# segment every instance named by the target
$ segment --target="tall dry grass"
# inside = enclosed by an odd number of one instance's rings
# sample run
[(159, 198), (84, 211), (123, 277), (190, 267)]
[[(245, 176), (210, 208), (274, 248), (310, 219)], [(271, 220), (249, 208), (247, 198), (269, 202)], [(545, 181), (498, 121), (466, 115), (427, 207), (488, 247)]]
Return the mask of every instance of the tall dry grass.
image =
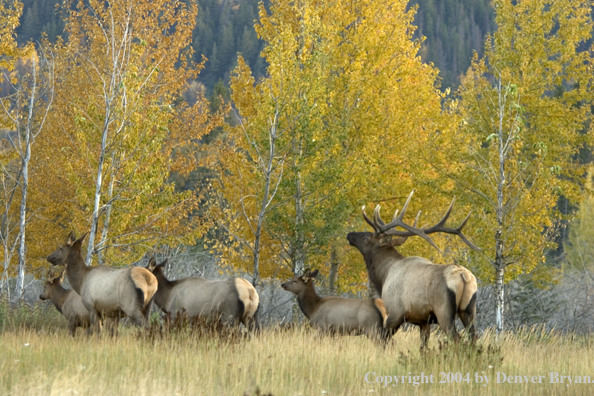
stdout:
[[(429, 352), (419, 353), (419, 336), (417, 331), (399, 332), (386, 348), (363, 337), (341, 337), (323, 336), (307, 327), (266, 329), (259, 335), (238, 333), (227, 329), (195, 328), (185, 324), (169, 329), (154, 324), (149, 332), (122, 326), (117, 339), (106, 336), (85, 336), (81, 330), (75, 339), (69, 336), (64, 324), (56, 325), (51, 318), (43, 317), (44, 323), (20, 325), (14, 320), (0, 329), (0, 395), (230, 395), (359, 395), (367, 394), (504, 395), (584, 395), (593, 393), (594, 384), (549, 384), (549, 372), (575, 376), (589, 375), (594, 381), (593, 338), (540, 331), (534, 329), (498, 337), (491, 333), (484, 334), (476, 346), (447, 344), (439, 334), (432, 333)], [(365, 377), (370, 371), (376, 374), (368, 379), (380, 376), (402, 376), (433, 375), (434, 383), (388, 385), (366, 382)], [(543, 384), (496, 384), (496, 371), (515, 376), (545, 375)], [(451, 375), (452, 383), (439, 383), (441, 372), (461, 373), (463, 379), (469, 372), (470, 383), (456, 383), (455, 375)], [(490, 378), (487, 387), (475, 383), (475, 372)], [(0, 306), (0, 327), (10, 313), (3, 312)]]

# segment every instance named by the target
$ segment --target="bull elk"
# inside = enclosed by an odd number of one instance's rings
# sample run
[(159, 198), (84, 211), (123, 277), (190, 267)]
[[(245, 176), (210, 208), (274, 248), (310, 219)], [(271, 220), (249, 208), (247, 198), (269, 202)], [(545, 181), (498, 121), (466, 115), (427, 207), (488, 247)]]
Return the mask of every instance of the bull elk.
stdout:
[(39, 297), (42, 300), (50, 299), (59, 312), (63, 314), (68, 321), (68, 329), (74, 338), (77, 327), (90, 329), (90, 316), (89, 312), (85, 307), (79, 294), (72, 290), (68, 290), (63, 287), (62, 282), (66, 271), (63, 271), (57, 275), (51, 271), (48, 271), (47, 279), (44, 283), (44, 288)]
[[(420, 236), (439, 250), (428, 234), (440, 232), (457, 235), (472, 249), (479, 250), (460, 232), (470, 217), (470, 213), (458, 228), (447, 228), (445, 223), (451, 212), (454, 200), (443, 218), (435, 225), (431, 227), (417, 228), (418, 214), (412, 227), (403, 221), (405, 213), (414, 191), (409, 196), (400, 214), (396, 211), (392, 221), (386, 225), (380, 217), (380, 205), (376, 206), (373, 221), (367, 217), (364, 205), (362, 209), (363, 218), (373, 228), (375, 232), (351, 232), (346, 236), (351, 246), (355, 246), (364, 257), (370, 280), (380, 294), (389, 313), (387, 326), (393, 335), (405, 321), (420, 326), (421, 348), (426, 347), (430, 334), (430, 324), (438, 323), (444, 332), (458, 340), (459, 336), (455, 328), (456, 314), (460, 318), (473, 340), (476, 338), (474, 320), (476, 316), (476, 298), (477, 284), (476, 279), (470, 271), (459, 265), (437, 265), (424, 258), (403, 256), (394, 248), (401, 245), (411, 236)], [(394, 230), (398, 226), (406, 231)]]
[(296, 294), (298, 303), (302, 311), (313, 326), (323, 331), (336, 332), (347, 334), (365, 334), (370, 337), (379, 336), (385, 338), (384, 328), (389, 315), (382, 300), (378, 298), (359, 299), (328, 296), (322, 298), (317, 295), (314, 285), (314, 280), (318, 274), (318, 270), (313, 271), (306, 269), (303, 275), (292, 279), (282, 284), (283, 289)]
[(198, 316), (219, 319), (224, 323), (229, 325), (241, 322), (248, 328), (254, 327), (259, 328), (257, 313), (259, 306), (259, 295), (253, 286), (246, 280), (242, 278), (234, 278), (211, 280), (195, 277), (190, 277), (173, 281), (168, 280), (163, 271), (167, 260), (157, 265), (154, 257), (149, 260), (148, 268), (156, 278), (158, 282), (158, 287), (155, 297), (155, 303), (164, 313), (175, 316), (177, 312), (184, 310), (189, 319)]
[(70, 283), (75, 291), (80, 294), (83, 304), (89, 311), (92, 324), (102, 329), (104, 317), (117, 317), (122, 313), (130, 317), (135, 324), (142, 326), (148, 322), (148, 317), (154, 295), (157, 290), (157, 280), (147, 269), (139, 267), (135, 267), (115, 269), (104, 265), (92, 266), (86, 266), (81, 251), (82, 244), (87, 234), (76, 240), (75, 232), (71, 232), (66, 242), (46, 258), (52, 265), (61, 266), (66, 266), (66, 274)]

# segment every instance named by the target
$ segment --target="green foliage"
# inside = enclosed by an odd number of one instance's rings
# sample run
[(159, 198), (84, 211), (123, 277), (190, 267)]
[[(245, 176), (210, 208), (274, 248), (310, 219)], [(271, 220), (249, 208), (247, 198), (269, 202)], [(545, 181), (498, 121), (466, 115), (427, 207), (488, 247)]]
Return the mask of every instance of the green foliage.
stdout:
[(21, 20), (21, 26), (16, 30), (18, 41), (21, 45), (30, 40), (37, 41), (41, 40), (42, 33), (45, 33), (50, 42), (54, 42), (58, 36), (64, 35), (63, 34), (65, 24), (57, 7), (62, 2), (59, 0), (23, 0), (23, 7), (24, 11)]
[[(592, 133), (584, 133), (591, 117), (590, 108), (581, 104), (591, 98), (592, 62), (589, 52), (579, 51), (580, 46), (590, 38), (592, 29), (591, 6), (590, 1), (501, 1), (494, 2), (497, 10), (496, 21), (499, 29), (487, 39), (483, 58), (475, 57), (458, 93), (461, 100), (452, 103), (452, 114), (461, 115), (458, 131), (444, 134), (440, 143), (456, 148), (437, 171), (456, 181), (455, 189), (475, 211), (475, 243), (483, 248), (482, 252), (473, 254), (473, 261), (477, 267), (477, 273), (484, 281), (492, 281), (504, 271), (506, 281), (531, 271), (544, 261), (546, 250), (554, 246), (555, 228), (560, 215), (556, 205), (561, 194), (574, 202), (578, 199), (587, 169), (578, 160), (580, 151), (592, 144)], [(549, 280), (555, 275), (553, 271), (540, 273)]]
[(450, 88), (454, 89), (460, 84), (460, 76), (465, 73), (470, 65), (474, 50), (482, 57), (484, 39), (486, 35), (494, 31), (496, 27), (491, 1), (485, 0), (412, 0), (410, 6), (418, 5), (418, 9), (415, 19), (415, 23), (418, 27), (415, 37), (425, 37), (421, 51), (421, 55), (424, 61), (432, 63), (440, 70), (440, 76), (442, 80), (442, 89)]

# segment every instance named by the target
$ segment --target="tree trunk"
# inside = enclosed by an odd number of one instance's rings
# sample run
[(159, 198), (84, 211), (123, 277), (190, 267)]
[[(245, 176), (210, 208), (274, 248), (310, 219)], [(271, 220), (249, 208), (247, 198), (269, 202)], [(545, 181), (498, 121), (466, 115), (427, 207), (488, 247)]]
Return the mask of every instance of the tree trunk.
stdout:
[[(107, 241), (108, 233), (109, 233), (110, 219), (112, 209), (112, 205), (113, 204), (109, 203), (106, 208), (105, 213), (105, 217), (103, 225), (102, 233), (100, 243), (96, 246), (99, 248), (103, 248)], [(111, 200), (113, 197), (113, 192), (115, 181), (115, 172), (110, 181), (108, 189), (108, 200)], [(102, 249), (97, 252), (99, 265), (104, 265), (105, 259), (105, 251), (106, 250)]]
[(103, 178), (103, 167), (105, 160), (105, 155), (107, 143), (107, 137), (109, 126), (109, 109), (108, 109), (102, 134), (101, 151), (97, 167), (97, 174), (95, 182), (95, 195), (92, 218), (91, 226), (88, 241), (87, 255), (86, 256), (85, 263), (88, 267), (91, 263), (92, 257), (94, 250), (94, 241), (96, 236), (98, 225), (101, 197), (101, 193)]
[(293, 268), (295, 276), (303, 273), (305, 265), (304, 238), (304, 232), (303, 228), (304, 220), (304, 212), (300, 171), (297, 173), (295, 200), (295, 222), (296, 234), (293, 251), (294, 257), (294, 263)]
[(28, 182), (28, 167), (31, 155), (31, 128), (33, 117), (33, 109), (35, 101), (36, 85), (36, 65), (35, 58), (32, 58), (32, 82), (28, 116), (25, 134), (25, 152), (22, 158), (22, 171), (21, 194), (21, 199), (19, 225), (19, 240), (18, 255), (19, 259), (18, 268), (17, 281), (15, 287), (15, 300), (21, 299), (24, 286), (26, 250), (26, 214), (27, 204)]
[[(503, 332), (504, 328), (504, 301), (505, 303), (504, 294), (504, 274), (505, 268), (503, 260), (503, 243), (499, 238), (497, 241), (495, 265), (496, 271), (495, 293), (496, 295), (496, 322), (497, 332), (499, 333)], [(500, 232), (497, 232), (498, 236), (500, 236)]]
[(499, 161), (499, 168), (497, 184), (497, 201), (496, 214), (498, 227), (495, 236), (496, 249), (494, 266), (496, 271), (496, 324), (498, 334), (504, 331), (504, 273), (505, 269), (504, 250), (503, 232), (504, 228), (505, 203), (504, 198), (504, 189), (506, 181), (505, 167), (506, 159), (506, 152), (505, 145), (511, 137), (511, 134), (506, 140), (504, 136), (504, 127), (503, 123), (505, 116), (505, 98), (502, 94), (502, 82), (500, 76), (498, 81), (499, 103), (498, 147)]
[(266, 165), (264, 169), (265, 177), (265, 183), (261, 207), (257, 223), (254, 241), (253, 258), (253, 279), (252, 283), (255, 289), (259, 280), (259, 258), (261, 239), (263, 225), (269, 201), (271, 179), (274, 168), (274, 163), (273, 161), (275, 156), (277, 135), (276, 122), (278, 118), (278, 108), (274, 120), (270, 128), (270, 143), (269, 154)]
[(19, 300), (22, 296), (24, 286), (25, 268), (26, 242), (26, 211), (27, 203), (28, 181), (28, 164), (30, 157), (30, 146), (29, 133), (27, 133), (25, 156), (23, 159), (22, 186), (19, 226), (19, 239), (18, 258), (19, 256), (17, 279), (14, 295), (16, 300)]
[(336, 284), (338, 273), (338, 265), (339, 265), (337, 257), (336, 248), (335, 244), (333, 244), (331, 250), (330, 264), (329, 283), (330, 294), (335, 294), (336, 290)]

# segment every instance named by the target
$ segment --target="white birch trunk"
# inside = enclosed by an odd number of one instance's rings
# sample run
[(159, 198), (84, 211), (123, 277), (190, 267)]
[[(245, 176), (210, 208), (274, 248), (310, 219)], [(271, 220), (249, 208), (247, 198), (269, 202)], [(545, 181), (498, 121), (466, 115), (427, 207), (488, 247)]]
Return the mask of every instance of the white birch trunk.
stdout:
[(15, 287), (14, 298), (20, 300), (23, 294), (26, 262), (26, 224), (28, 181), (28, 167), (31, 155), (31, 138), (32, 133), (31, 129), (33, 117), (33, 110), (35, 102), (36, 88), (36, 64), (34, 56), (32, 59), (32, 78), (33, 78), (31, 90), (28, 117), (27, 124), (25, 130), (25, 143), (24, 152), (22, 156), (21, 197), (21, 201), (19, 217), (19, 229), (18, 266), (17, 279)]

